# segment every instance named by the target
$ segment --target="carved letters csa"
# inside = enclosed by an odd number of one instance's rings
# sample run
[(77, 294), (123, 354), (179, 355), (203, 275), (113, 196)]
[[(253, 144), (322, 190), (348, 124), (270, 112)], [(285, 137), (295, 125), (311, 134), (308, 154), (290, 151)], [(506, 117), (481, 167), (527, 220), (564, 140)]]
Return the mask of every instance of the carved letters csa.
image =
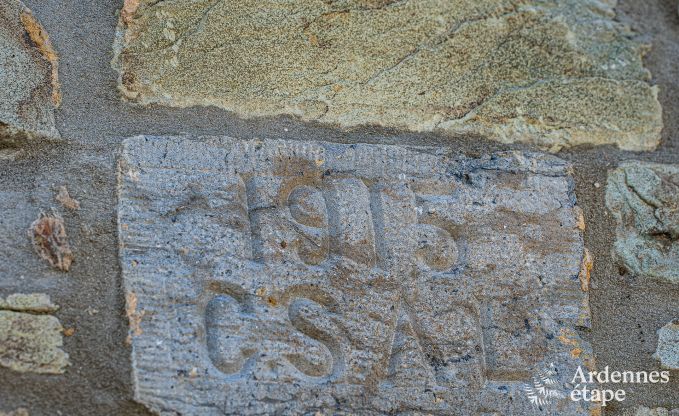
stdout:
[[(587, 326), (587, 296), (577, 278), (583, 251), (567, 165), (558, 159), (538, 154), (499, 154), (476, 159), (449, 155), (444, 150), (363, 145), (306, 144), (278, 141), (238, 141), (220, 138), (192, 139), (139, 137), (127, 140), (120, 166), (120, 218), (121, 254), (126, 290), (137, 299), (135, 314), (142, 319), (132, 339), (137, 399), (156, 410), (195, 414), (300, 413), (330, 409), (349, 412), (378, 413), (412, 410), (449, 414), (518, 411), (524, 406), (517, 391), (536, 368), (551, 362), (566, 372), (587, 360), (588, 348), (576, 331)], [(575, 343), (580, 353), (572, 354)]]

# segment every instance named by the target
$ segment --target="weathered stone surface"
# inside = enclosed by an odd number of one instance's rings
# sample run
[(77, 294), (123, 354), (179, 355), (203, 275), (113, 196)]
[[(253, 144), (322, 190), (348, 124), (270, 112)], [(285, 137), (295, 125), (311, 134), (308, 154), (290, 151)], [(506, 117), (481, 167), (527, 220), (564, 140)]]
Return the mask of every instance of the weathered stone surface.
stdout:
[(54, 110), (60, 101), (58, 77), (58, 63), (57, 56), (52, 47), (46, 32), (27, 8), (18, 0), (3, 0), (0, 6), (0, 137), (7, 136), (14, 139), (22, 137), (35, 135), (53, 137), (58, 137), (59, 133), (55, 127)]
[(215, 105), (247, 116), (293, 114), (305, 119), (350, 126), (372, 124), (423, 131), (441, 130), (454, 134), (478, 134), (505, 142), (529, 142), (551, 149), (586, 143), (614, 143), (629, 150), (648, 150), (656, 147), (662, 126), (661, 109), (641, 61), (641, 46), (630, 39), (628, 29), (613, 21), (615, 1), (573, 0), (423, 0), (240, 1), (198, 0), (189, 3), (148, 0), (127, 0), (121, 15), (114, 62), (124, 96), (141, 104), (158, 103), (175, 106)]
[[(500, 153), (476, 159), (453, 155), (445, 149), (273, 141), (237, 141), (226, 138), (189, 139), (141, 137), (126, 140), (120, 165), (119, 206), (120, 253), (130, 321), (136, 399), (160, 414), (212, 415), (233, 414), (312, 414), (316, 411), (356, 414), (431, 412), (438, 414), (526, 414), (532, 410), (523, 388), (532, 375), (553, 363), (557, 372), (557, 388), (563, 388), (579, 365), (591, 365), (591, 347), (578, 336), (577, 328), (589, 325), (587, 285), (580, 272), (585, 253), (568, 165), (555, 157), (531, 153)], [(552, 414), (590, 414), (586, 403), (561, 400)]]
[(627, 416), (679, 416), (679, 409), (669, 410), (665, 408), (658, 407), (654, 408), (650, 408), (642, 406), (634, 410), (623, 412)]
[(637, 274), (679, 283), (679, 166), (647, 163), (632, 161), (623, 164), (617, 169), (609, 173), (606, 200), (607, 206), (616, 219), (618, 224), (616, 233), (615, 252), (628, 269)]
[(58, 310), (58, 306), (52, 304), (48, 295), (44, 294), (13, 294), (4, 299), (0, 298), (0, 309), (22, 312), (37, 312), (41, 313), (46, 312), (54, 312)]
[(63, 328), (56, 317), (49, 315), (43, 315), (39, 313), (52, 312), (58, 308), (50, 302), (49, 297), (41, 294), (26, 295), (22, 294), (11, 295), (5, 300), (0, 299), (0, 365), (4, 366), (16, 371), (55, 374), (63, 373), (68, 363), (68, 355), (61, 349), (63, 341), (61, 332)]
[(669, 323), (660, 329), (658, 331), (658, 343), (655, 355), (655, 358), (659, 360), (663, 368), (673, 370), (679, 370), (679, 319)]
[(19, 408), (17, 409), (9, 412), (9, 413), (1, 411), (0, 412), (0, 416), (30, 416), (28, 410), (24, 408)]

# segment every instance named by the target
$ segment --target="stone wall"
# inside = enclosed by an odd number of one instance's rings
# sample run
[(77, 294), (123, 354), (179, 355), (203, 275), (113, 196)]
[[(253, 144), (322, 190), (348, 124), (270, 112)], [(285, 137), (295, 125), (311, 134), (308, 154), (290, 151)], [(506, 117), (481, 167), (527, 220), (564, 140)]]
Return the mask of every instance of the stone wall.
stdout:
[[(679, 24), (675, 3), (662, 1), (526, 0), (360, 0), (304, 1), (142, 0), (76, 2), (8, 0), (0, 5), (0, 381), (0, 414), (29, 415), (405, 414), (469, 415), (540, 414), (579, 415), (674, 414), (679, 410)], [(573, 373), (606, 369), (670, 372), (669, 383), (627, 385), (626, 401), (602, 403), (568, 400)]]

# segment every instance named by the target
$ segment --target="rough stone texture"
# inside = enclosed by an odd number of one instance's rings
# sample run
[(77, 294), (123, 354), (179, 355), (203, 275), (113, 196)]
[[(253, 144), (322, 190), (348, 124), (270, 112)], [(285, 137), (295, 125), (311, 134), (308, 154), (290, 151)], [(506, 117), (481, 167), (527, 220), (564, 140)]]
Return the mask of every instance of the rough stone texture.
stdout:
[(38, 315), (42, 313), (55, 311), (57, 307), (50, 302), (49, 297), (42, 294), (25, 295), (21, 294), (15, 294), (10, 296), (4, 301), (0, 299), (0, 365), (4, 366), (16, 371), (50, 374), (59, 374), (64, 372), (68, 363), (68, 355), (61, 349), (63, 341), (61, 332), (63, 328), (56, 317), (49, 315)]
[(654, 357), (659, 360), (663, 368), (673, 370), (679, 370), (679, 319), (669, 323), (662, 328), (658, 330), (658, 343), (656, 352)]
[(45, 294), (13, 294), (4, 299), (0, 298), (0, 309), (9, 310), (20, 312), (33, 312), (44, 313), (57, 311), (59, 308), (51, 302), (49, 296)]
[[(147, 416), (151, 414), (132, 400), (130, 349), (125, 343), (128, 330), (118, 258), (117, 201), (114, 174), (122, 138), (142, 133), (157, 135), (184, 133), (248, 138), (253, 137), (328, 141), (340, 143), (402, 143), (430, 147), (446, 141), (446, 136), (364, 127), (344, 131), (321, 123), (307, 123), (288, 116), (243, 120), (235, 114), (215, 107), (138, 106), (121, 99), (115, 85), (117, 74), (110, 68), (111, 48), (122, 0), (98, 1), (24, 0), (47, 30), (59, 55), (63, 102), (56, 115), (64, 142), (25, 141), (23, 159), (0, 161), (1, 196), (0, 237), (0, 297), (13, 293), (49, 293), (54, 302), (62, 307), (57, 315), (64, 327), (78, 327), (75, 336), (63, 340), (74, 366), (63, 374), (48, 376), (15, 372), (0, 366), (0, 408), (7, 412), (23, 406), (36, 415), (98, 416), (103, 415)], [(661, 281), (652, 282), (629, 274), (617, 274), (622, 268), (610, 256), (617, 224), (604, 205), (607, 171), (630, 157), (661, 163), (676, 163), (679, 152), (679, 51), (679, 23), (674, 0), (621, 0), (616, 8), (617, 18), (644, 36), (643, 41), (653, 45), (644, 60), (660, 90), (664, 124), (661, 146), (654, 152), (631, 154), (609, 146), (585, 147), (563, 151), (558, 155), (573, 162), (578, 205), (583, 208), (587, 224), (585, 242), (595, 262), (590, 291), (593, 329), (590, 334), (598, 368), (646, 370), (659, 369), (659, 364), (652, 356), (656, 349), (658, 329), (679, 316), (679, 285)], [(77, 259), (68, 274), (60, 272), (35, 254), (25, 231), (41, 211), (48, 212), (53, 208), (63, 216), (71, 245)], [(607, 405), (604, 416), (620, 416), (623, 410), (640, 406), (676, 408), (679, 401), (679, 376), (667, 384), (635, 385), (623, 403)], [(506, 145), (472, 137), (458, 137), (451, 147), (457, 152), (473, 155), (511, 149), (532, 150), (531, 145)], [(60, 185), (67, 185), (70, 195), (82, 204), (78, 212), (66, 208), (54, 199)]]
[(640, 275), (667, 280), (679, 284), (679, 165), (664, 165), (632, 161), (623, 163), (620, 167), (609, 174), (606, 198), (606, 204), (618, 223), (616, 233), (615, 252), (628, 269)]
[(625, 412), (625, 416), (679, 416), (679, 409), (669, 410), (665, 408), (659, 407), (653, 408), (643, 407), (643, 406), (633, 410)]
[(656, 89), (648, 85), (649, 74), (641, 65), (642, 46), (631, 40), (627, 28), (613, 21), (615, 1), (573, 0), (454, 0), (409, 0), (251, 1), (195, 0), (188, 3), (148, 0), (125, 0), (116, 37), (114, 67), (120, 72), (119, 87), (127, 98), (143, 104), (158, 103), (175, 106), (216, 105), (247, 117), (291, 113), (303, 119), (348, 125), (371, 124), (423, 131), (440, 130), (455, 134), (477, 134), (504, 142), (528, 142), (552, 149), (585, 143), (614, 143), (627, 150), (651, 150), (658, 144), (662, 123)]
[(16, 139), (27, 136), (37, 136), (58, 137), (59, 134), (55, 126), (54, 111), (60, 100), (57, 57), (45, 30), (20, 0), (3, 0), (0, 4), (0, 139)]
[(0, 416), (30, 416), (28, 410), (24, 408), (19, 408), (13, 411), (7, 412), (0, 411)]
[[(184, 139), (139, 136), (126, 141), (120, 166), (119, 211), (120, 256), (127, 300), (136, 399), (159, 414), (305, 414), (320, 410), (366, 414), (403, 413), (420, 411), (447, 414), (521, 414), (532, 410), (522, 386), (534, 373), (553, 364), (558, 372), (558, 386), (563, 387), (579, 365), (593, 365), (590, 347), (576, 329), (589, 326), (588, 279), (580, 274), (585, 255), (568, 165), (555, 157), (532, 153), (500, 153), (478, 158), (452, 157), (447, 149), (277, 141), (237, 141), (226, 138)], [(552, 414), (589, 414), (586, 404), (564, 400), (555, 405)]]

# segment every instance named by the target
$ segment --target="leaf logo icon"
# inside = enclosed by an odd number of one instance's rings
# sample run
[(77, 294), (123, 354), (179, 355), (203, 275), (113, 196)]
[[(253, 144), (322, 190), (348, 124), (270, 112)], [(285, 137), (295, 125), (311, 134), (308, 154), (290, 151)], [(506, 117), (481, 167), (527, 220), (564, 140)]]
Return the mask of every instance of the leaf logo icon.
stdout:
[(559, 382), (555, 379), (556, 373), (553, 369), (554, 365), (552, 364), (550, 369), (542, 371), (538, 371), (531, 379), (531, 384), (524, 384), (524, 390), (528, 399), (532, 406), (536, 407), (542, 410), (542, 407), (547, 406), (566, 397), (556, 388)]

